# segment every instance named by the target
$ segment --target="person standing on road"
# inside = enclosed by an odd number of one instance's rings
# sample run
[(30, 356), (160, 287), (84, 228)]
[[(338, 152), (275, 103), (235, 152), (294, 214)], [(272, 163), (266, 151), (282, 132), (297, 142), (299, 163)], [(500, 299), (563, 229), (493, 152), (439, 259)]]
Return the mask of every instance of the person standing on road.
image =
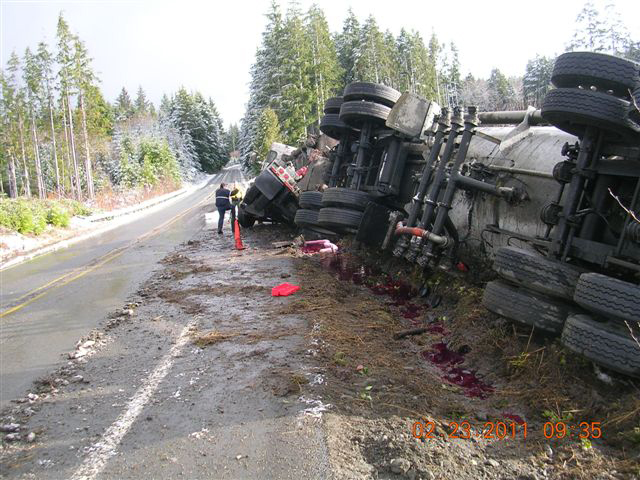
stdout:
[(219, 215), (218, 226), (218, 234), (222, 234), (223, 232), (224, 217), (227, 210), (230, 210), (232, 207), (230, 199), (230, 191), (226, 188), (226, 184), (220, 183), (220, 188), (216, 190), (215, 195), (215, 204), (218, 210)]
[(231, 191), (230, 196), (232, 205), (231, 210), (231, 220), (232, 230), (234, 227), (237, 210), (235, 209), (239, 206), (243, 199), (244, 193), (241, 187), (234, 183), (234, 187)]

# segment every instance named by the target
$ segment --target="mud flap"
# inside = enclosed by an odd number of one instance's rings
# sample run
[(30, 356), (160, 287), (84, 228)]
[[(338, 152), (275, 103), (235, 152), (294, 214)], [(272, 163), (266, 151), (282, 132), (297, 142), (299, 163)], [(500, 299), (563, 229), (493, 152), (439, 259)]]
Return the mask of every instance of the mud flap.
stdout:
[(280, 191), (285, 188), (283, 184), (273, 175), (267, 171), (263, 171), (255, 180), (255, 185), (265, 197), (269, 200), (273, 200)]
[(396, 216), (394, 211), (381, 205), (371, 202), (369, 202), (364, 211), (361, 223), (356, 235), (356, 240), (378, 248), (383, 248), (387, 246), (386, 244), (392, 242), (384, 242), (391, 223), (396, 224), (397, 220), (393, 220)]

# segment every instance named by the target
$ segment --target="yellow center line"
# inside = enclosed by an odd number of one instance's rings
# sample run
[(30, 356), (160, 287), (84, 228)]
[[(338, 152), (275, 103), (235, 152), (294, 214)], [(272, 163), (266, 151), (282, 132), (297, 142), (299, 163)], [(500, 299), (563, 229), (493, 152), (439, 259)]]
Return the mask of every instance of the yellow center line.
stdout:
[[(160, 225), (141, 235), (127, 245), (113, 250), (102, 256), (97, 259), (97, 263), (92, 263), (76, 269), (51, 281), (46, 284), (23, 295), (15, 301), (19, 301), (27, 297), (31, 298), (11, 308), (0, 313), (1, 318), (16, 312), (46, 295), (50, 292), (68, 284), (95, 270), (118, 257), (133, 246), (146, 239), (158, 233), (162, 230), (175, 222), (194, 209), (207, 202), (214, 194), (212, 193), (196, 204)], [(44, 289), (46, 289), (35, 296), (31, 296)]]

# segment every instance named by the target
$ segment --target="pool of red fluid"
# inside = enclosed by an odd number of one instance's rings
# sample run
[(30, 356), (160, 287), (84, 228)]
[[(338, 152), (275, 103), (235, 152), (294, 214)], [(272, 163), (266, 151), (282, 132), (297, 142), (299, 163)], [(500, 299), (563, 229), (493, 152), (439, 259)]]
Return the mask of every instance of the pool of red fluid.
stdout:
[(404, 318), (411, 319), (417, 318), (422, 312), (423, 306), (410, 303), (411, 299), (417, 296), (417, 290), (401, 280), (393, 279), (390, 275), (383, 273), (380, 269), (366, 265), (350, 256), (336, 254), (322, 260), (323, 266), (336, 274), (339, 279), (345, 281), (350, 281), (357, 285), (364, 285), (376, 295), (388, 295), (391, 300), (388, 304), (393, 306), (402, 307), (401, 314)]
[(422, 352), (423, 357), (439, 367), (443, 372), (443, 378), (450, 383), (462, 387), (466, 396), (478, 398), (485, 398), (494, 391), (493, 387), (480, 380), (474, 371), (461, 368), (456, 366), (464, 362), (464, 355), (458, 352), (451, 350), (444, 342), (440, 342), (433, 345), (431, 350)]
[[(321, 262), (325, 268), (335, 273), (338, 278), (343, 281), (350, 281), (357, 285), (365, 285), (376, 295), (388, 295), (392, 300), (386, 304), (399, 307), (402, 316), (413, 321), (421, 315), (424, 307), (410, 302), (419, 293), (407, 283), (394, 279), (377, 268), (366, 265), (350, 256), (341, 254), (337, 254), (323, 258)], [(448, 382), (462, 387), (466, 396), (481, 398), (485, 398), (495, 389), (479, 379), (474, 371), (467, 370), (456, 366), (463, 363), (465, 350), (461, 353), (450, 350), (444, 342), (433, 344), (431, 351), (422, 352), (423, 357), (439, 367), (443, 372), (443, 378)], [(448, 333), (442, 324), (435, 323), (427, 326), (428, 332), (445, 335)]]
[(434, 323), (427, 326), (427, 331), (431, 333), (436, 333), (444, 335), (448, 334), (448, 332), (442, 324), (438, 323)]

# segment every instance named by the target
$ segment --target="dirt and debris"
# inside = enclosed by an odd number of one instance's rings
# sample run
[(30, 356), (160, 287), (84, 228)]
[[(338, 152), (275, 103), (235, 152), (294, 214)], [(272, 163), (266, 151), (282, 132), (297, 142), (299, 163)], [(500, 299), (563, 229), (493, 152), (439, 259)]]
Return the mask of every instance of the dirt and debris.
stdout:
[[(121, 454), (110, 460), (103, 478), (137, 478), (142, 470), (149, 476), (201, 478), (201, 472), (225, 472), (222, 478), (281, 477), (295, 473), (306, 478), (367, 479), (438, 479), (442, 478), (597, 479), (639, 478), (640, 396), (637, 382), (608, 373), (611, 384), (601, 381), (591, 365), (562, 349), (556, 340), (537, 336), (491, 315), (480, 306), (480, 286), (473, 281), (473, 266), (468, 274), (437, 274), (425, 279), (421, 272), (405, 271), (378, 258), (369, 261), (353, 245), (343, 242), (340, 254), (302, 254), (293, 230), (262, 224), (245, 233), (246, 251), (234, 251), (231, 237), (218, 238), (206, 230), (165, 258), (161, 267), (122, 308), (105, 318), (104, 328), (79, 341), (73, 355), (0, 416), (3, 443), (0, 465), (6, 478), (67, 478), (127, 405), (142, 381), (171, 348), (179, 330), (190, 324), (189, 342), (148, 406), (123, 440)], [(599, 422), (603, 438), (565, 438), (544, 438), (546, 422), (572, 424)], [(271, 289), (285, 278), (302, 287), (291, 297), (271, 297)], [(497, 435), (499, 422), (506, 426), (505, 435)], [(494, 439), (484, 435), (492, 425)], [(287, 460), (273, 465), (275, 457)]]
[[(336, 406), (327, 419), (329, 448), (334, 466), (341, 465), (343, 478), (386, 478), (399, 472), (392, 459), (405, 459), (412, 465), (404, 474), (408, 478), (531, 478), (632, 478), (640, 473), (637, 432), (640, 425), (638, 383), (617, 375), (615, 388), (598, 380), (591, 367), (582, 359), (563, 350), (555, 339), (535, 336), (486, 312), (480, 304), (481, 288), (458, 275), (437, 274), (425, 280), (427, 293), (407, 282), (416, 272), (399, 272), (391, 276), (380, 268), (380, 259), (369, 260), (348, 253), (299, 264), (299, 279), (305, 289), (282, 312), (303, 312), (314, 323), (313, 336), (318, 346), (316, 357), (324, 366), (325, 381), (317, 388), (323, 400)], [(546, 439), (544, 428), (546, 422), (566, 424), (568, 437)], [(411, 428), (416, 421), (433, 426), (434, 438), (414, 439)], [(502, 439), (484, 439), (484, 432), (502, 422), (512, 431)], [(579, 439), (580, 422), (600, 422), (602, 439), (595, 430), (589, 438)], [(461, 434), (462, 424), (473, 432), (468, 439), (451, 438)]]

